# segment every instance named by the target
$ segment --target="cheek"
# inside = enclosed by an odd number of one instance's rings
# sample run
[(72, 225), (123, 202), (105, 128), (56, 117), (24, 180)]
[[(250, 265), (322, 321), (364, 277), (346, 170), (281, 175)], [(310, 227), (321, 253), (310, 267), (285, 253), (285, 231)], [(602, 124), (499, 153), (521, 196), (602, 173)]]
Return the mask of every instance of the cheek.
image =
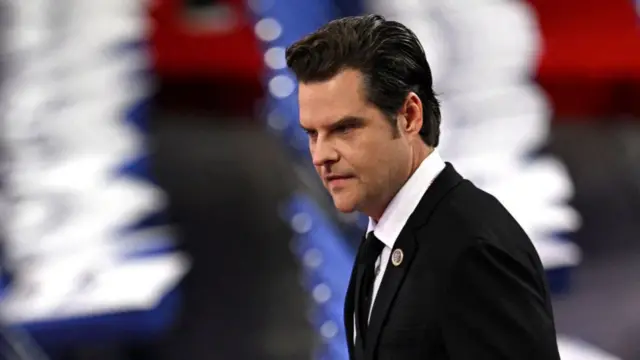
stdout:
[(340, 153), (341, 157), (342, 166), (349, 168), (355, 172), (360, 180), (360, 184), (368, 188), (385, 181), (380, 177), (383, 177), (386, 170), (389, 166), (390, 152), (387, 148), (390, 144), (382, 140), (380, 135), (371, 131), (363, 131), (348, 139), (345, 139), (336, 144), (336, 150)]
[(369, 177), (368, 181), (373, 188), (378, 192), (385, 191), (398, 176), (402, 176), (403, 170), (403, 162), (402, 157), (397, 156), (396, 150), (391, 146), (386, 147), (377, 147), (373, 149), (367, 154), (368, 158), (368, 162), (367, 163), (369, 167), (367, 173)]
[(378, 147), (362, 147), (357, 154), (357, 158), (354, 158), (352, 162), (353, 166), (359, 177), (361, 184), (368, 188), (378, 188), (380, 183), (384, 182), (384, 176), (385, 170), (388, 166), (386, 159), (386, 154)]

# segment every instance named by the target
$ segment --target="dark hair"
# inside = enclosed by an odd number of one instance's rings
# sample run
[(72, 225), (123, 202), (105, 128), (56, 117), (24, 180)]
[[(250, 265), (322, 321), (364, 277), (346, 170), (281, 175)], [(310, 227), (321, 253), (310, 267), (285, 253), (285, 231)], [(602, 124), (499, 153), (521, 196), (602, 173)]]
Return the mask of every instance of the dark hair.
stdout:
[(378, 107), (390, 120), (394, 126), (398, 114), (409, 92), (415, 92), (423, 103), (423, 124), (420, 134), (426, 144), (434, 147), (438, 145), (440, 132), (440, 109), (438, 100), (432, 88), (432, 74), (423, 49), (416, 35), (404, 25), (395, 21), (387, 21), (384, 17), (377, 15), (366, 15), (338, 19), (330, 22), (292, 45), (286, 51), (286, 63), (300, 82), (314, 82), (328, 80), (347, 68), (357, 70), (363, 74), (368, 101)]

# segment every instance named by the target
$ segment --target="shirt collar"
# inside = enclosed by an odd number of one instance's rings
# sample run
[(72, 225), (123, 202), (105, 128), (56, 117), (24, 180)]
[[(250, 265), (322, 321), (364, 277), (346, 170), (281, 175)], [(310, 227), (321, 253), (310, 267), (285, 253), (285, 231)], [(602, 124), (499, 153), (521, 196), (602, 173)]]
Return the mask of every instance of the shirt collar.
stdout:
[(416, 170), (393, 198), (383, 213), (378, 223), (370, 217), (367, 234), (373, 231), (376, 237), (388, 247), (393, 249), (396, 240), (409, 218), (416, 208), (429, 187), (434, 180), (445, 167), (445, 163), (436, 149), (430, 155), (425, 158)]

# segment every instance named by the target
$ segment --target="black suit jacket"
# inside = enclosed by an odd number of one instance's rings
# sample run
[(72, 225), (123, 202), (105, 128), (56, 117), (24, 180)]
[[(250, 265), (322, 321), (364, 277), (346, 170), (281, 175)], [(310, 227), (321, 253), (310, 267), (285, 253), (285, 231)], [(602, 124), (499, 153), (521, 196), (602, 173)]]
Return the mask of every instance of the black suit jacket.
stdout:
[(350, 355), (351, 359), (362, 360), (559, 360), (550, 296), (541, 261), (530, 240), (518, 223), (496, 199), (463, 179), (449, 163), (429, 188), (400, 234), (393, 248), (403, 250), (404, 258), (399, 266), (388, 264), (372, 312), (364, 349), (355, 349), (353, 341), (355, 297), (355, 279), (359, 269), (354, 266), (345, 303), (345, 324)]

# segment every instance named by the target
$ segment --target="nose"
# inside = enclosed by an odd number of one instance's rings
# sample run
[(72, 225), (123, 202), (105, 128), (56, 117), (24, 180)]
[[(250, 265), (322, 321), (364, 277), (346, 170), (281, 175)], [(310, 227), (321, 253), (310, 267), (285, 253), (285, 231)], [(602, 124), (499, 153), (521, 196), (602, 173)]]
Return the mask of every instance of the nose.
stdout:
[(331, 165), (339, 160), (339, 154), (335, 149), (329, 141), (317, 139), (315, 143), (311, 144), (310, 149), (313, 164), (318, 167), (323, 166)]

